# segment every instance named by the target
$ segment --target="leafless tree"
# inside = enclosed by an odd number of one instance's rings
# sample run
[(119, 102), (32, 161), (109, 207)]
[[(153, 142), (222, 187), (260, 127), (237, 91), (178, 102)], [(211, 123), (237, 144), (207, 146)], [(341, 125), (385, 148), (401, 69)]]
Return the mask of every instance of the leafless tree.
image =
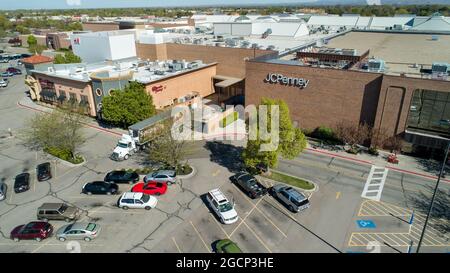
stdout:
[(385, 146), (390, 149), (392, 153), (397, 154), (403, 147), (404, 143), (403, 139), (399, 136), (391, 136), (393, 137), (389, 137), (386, 141)]
[(335, 130), (336, 135), (340, 140), (349, 145), (353, 148), (358, 144), (362, 144), (370, 138), (370, 134), (371, 128), (365, 123), (356, 124), (346, 121), (342, 121), (337, 124)]

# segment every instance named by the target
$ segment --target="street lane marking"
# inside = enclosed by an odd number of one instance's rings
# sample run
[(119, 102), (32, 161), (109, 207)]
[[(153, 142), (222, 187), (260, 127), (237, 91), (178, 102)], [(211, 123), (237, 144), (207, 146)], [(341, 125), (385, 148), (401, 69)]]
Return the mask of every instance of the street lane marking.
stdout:
[(341, 192), (336, 192), (336, 200), (340, 198)]
[(226, 235), (227, 239), (230, 239), (230, 236), (228, 234), (223, 228), (220, 223), (216, 220), (214, 216), (208, 212), (209, 215), (211, 215), (209, 216), (213, 218), (213, 223), (214, 221), (225, 235)]
[(211, 175), (215, 177), (216, 176), (220, 173), (220, 170), (218, 169)]
[(172, 237), (172, 239), (179, 253), (183, 253), (182, 252), (176, 241), (174, 237)]
[(190, 223), (193, 228), (202, 242), (204, 246), (208, 253), (211, 253), (211, 251), (205, 242), (197, 229), (192, 222), (191, 220)]
[[(233, 234), (240, 226), (245, 220), (253, 211), (253, 210), (257, 209), (256, 208), (255, 204), (254, 206), (249, 212), (247, 212), (245, 217), (241, 219), (240, 218), (241, 222), (238, 225), (230, 234), (231, 237)], [(261, 198), (256, 204), (257, 206), (263, 199)]]
[(257, 239), (269, 252), (270, 253), (272, 253), (271, 249), (266, 245), (263, 241), (249, 226), (243, 221), (244, 225), (250, 230)]

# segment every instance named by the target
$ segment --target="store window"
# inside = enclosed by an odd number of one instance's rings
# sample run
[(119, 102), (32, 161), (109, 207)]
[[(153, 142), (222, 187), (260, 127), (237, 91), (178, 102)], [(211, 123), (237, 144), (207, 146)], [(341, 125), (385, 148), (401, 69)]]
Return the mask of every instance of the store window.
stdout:
[(414, 92), (409, 111), (407, 126), (411, 128), (440, 132), (450, 134), (450, 97), (448, 92), (445, 92), (429, 90), (417, 89)]

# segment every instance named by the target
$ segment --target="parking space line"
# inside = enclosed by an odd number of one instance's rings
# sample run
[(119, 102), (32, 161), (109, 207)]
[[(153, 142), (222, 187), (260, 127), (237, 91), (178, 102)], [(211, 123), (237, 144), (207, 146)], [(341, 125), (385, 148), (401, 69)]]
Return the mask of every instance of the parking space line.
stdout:
[(259, 236), (246, 224), (245, 221), (242, 221), (242, 223), (245, 223), (244, 224), (253, 234), (257, 239), (269, 252), (270, 253), (272, 253), (271, 249), (267, 246)]
[(211, 251), (201, 236), (199, 232), (192, 222), (191, 220), (190, 223), (193, 228), (197, 234), (198, 236), (201, 240), (203, 244), (208, 252), (209, 253), (211, 253)]
[(182, 252), (176, 241), (174, 237), (172, 237), (172, 239), (179, 253), (183, 253)]
[(228, 234), (223, 228), (219, 222), (215, 219), (213, 215), (208, 212), (209, 215), (211, 215), (209, 216), (213, 218), (213, 223), (214, 221), (225, 235), (226, 235), (227, 239), (230, 239), (230, 236)]
[(244, 223), (245, 219), (254, 211), (256, 207), (263, 199), (261, 198), (254, 206), (248, 213), (247, 211), (247, 215), (243, 218), (242, 218), (240, 223), (238, 225), (230, 234), (231, 237), (238, 228), (239, 228), (242, 223)]
[(240, 191), (239, 191), (242, 196), (253, 206), (254, 206), (255, 209), (262, 214), (265, 219), (271, 224), (286, 238), (287, 238), (287, 235), (266, 215), (265, 214), (264, 212), (260, 210), (257, 206), (258, 205), (262, 198), (263, 200), (264, 196), (258, 201), (256, 205), (251, 202), (251, 201), (247, 199), (248, 197)]
[(39, 250), (45, 246), (49, 244), (50, 241), (48, 241), (41, 244), (41, 245), (31, 252), (31, 253), (35, 253)]

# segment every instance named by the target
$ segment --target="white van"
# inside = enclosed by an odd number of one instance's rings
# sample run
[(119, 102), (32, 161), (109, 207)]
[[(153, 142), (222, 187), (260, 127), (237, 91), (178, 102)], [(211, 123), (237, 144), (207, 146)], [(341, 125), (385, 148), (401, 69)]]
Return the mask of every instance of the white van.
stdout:
[(216, 213), (223, 224), (230, 224), (234, 223), (239, 219), (236, 211), (234, 208), (234, 206), (219, 189), (213, 189), (207, 193), (206, 197), (208, 204), (212, 209)]

